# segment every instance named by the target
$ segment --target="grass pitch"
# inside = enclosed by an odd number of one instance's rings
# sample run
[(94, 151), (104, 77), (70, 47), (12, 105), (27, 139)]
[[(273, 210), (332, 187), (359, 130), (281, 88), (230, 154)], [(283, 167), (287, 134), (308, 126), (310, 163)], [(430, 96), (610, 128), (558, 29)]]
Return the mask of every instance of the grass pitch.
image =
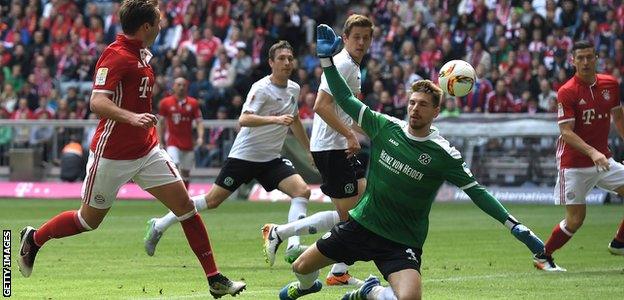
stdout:
[[(584, 226), (568, 244), (555, 255), (557, 263), (568, 269), (567, 273), (547, 274), (533, 269), (529, 250), (514, 239), (507, 229), (470, 203), (455, 204), (435, 203), (430, 216), (430, 228), (422, 259), (423, 297), (432, 299), (621, 299), (624, 288), (624, 257), (610, 255), (606, 248), (624, 214), (623, 206), (590, 206)], [(0, 229), (12, 229), (12, 296), (17, 299), (164, 299), (211, 298), (200, 266), (186, 241), (179, 225), (173, 226), (163, 237), (154, 257), (148, 257), (143, 250), (144, 223), (150, 218), (165, 213), (164, 206), (154, 201), (118, 201), (98, 230), (72, 237), (51, 241), (39, 252), (32, 277), (23, 279), (18, 270), (16, 260), (19, 253), (19, 231), (26, 225), (37, 226), (60, 211), (79, 208), (79, 200), (56, 201), (20, 200), (0, 200)], [(262, 256), (260, 227), (266, 222), (283, 222), (287, 219), (288, 203), (254, 203), (242, 201), (228, 201), (216, 210), (202, 213), (220, 270), (232, 279), (244, 279), (249, 287), (235, 299), (276, 299), (280, 288), (294, 279), (288, 264), (284, 262), (282, 247), (274, 268), (268, 268)], [(564, 208), (553, 206), (506, 205), (512, 214), (529, 226), (543, 239), (547, 239), (553, 226), (563, 218)], [(324, 287), (319, 293), (304, 297), (304, 299), (338, 299), (351, 288)], [(369, 274), (379, 274), (372, 262), (358, 262), (349, 271), (356, 276), (363, 279)], [(333, 208), (328, 204), (310, 204), (309, 213)], [(307, 245), (318, 239), (318, 235), (302, 238)], [(330, 268), (326, 268), (320, 272), (323, 279)]]

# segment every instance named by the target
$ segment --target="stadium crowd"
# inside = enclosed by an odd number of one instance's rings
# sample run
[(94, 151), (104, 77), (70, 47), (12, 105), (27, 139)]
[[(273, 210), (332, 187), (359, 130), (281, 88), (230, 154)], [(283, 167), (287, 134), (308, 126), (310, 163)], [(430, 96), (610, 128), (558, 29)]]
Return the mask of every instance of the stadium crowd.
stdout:
[[(315, 53), (315, 27), (321, 23), (338, 25), (350, 12), (370, 16), (375, 25), (370, 51), (362, 63), (362, 100), (375, 110), (401, 118), (405, 116), (406, 89), (414, 80), (422, 78), (436, 80), (439, 67), (451, 59), (464, 59), (476, 68), (478, 79), (472, 92), (465, 97), (444, 99), (442, 116), (454, 116), (464, 113), (536, 113), (556, 111), (556, 91), (574, 72), (568, 57), (574, 40), (585, 39), (593, 42), (598, 50), (598, 72), (612, 74), (621, 82), (624, 65), (624, 2), (617, 0), (540, 0), (534, 1), (500, 0), (355, 1), (337, 0), (270, 1), (250, 0), (160, 0), (162, 16), (161, 31), (152, 49), (152, 61), (157, 77), (154, 87), (154, 110), (159, 100), (170, 94), (174, 78), (181, 76), (190, 80), (189, 95), (199, 99), (204, 119), (237, 118), (247, 92), (253, 82), (269, 73), (268, 48), (277, 40), (287, 40), (295, 47), (297, 66), (292, 79), (301, 85), (299, 104), (301, 119), (314, 118), (313, 106), (322, 71)], [(119, 2), (107, 0), (0, 0), (0, 107), (0, 118), (23, 119), (88, 119), (90, 114), (88, 104), (96, 59), (121, 30), (117, 14)], [(32, 133), (0, 129), (0, 149), (11, 142), (11, 133), (24, 143), (41, 142)], [(223, 130), (206, 130), (206, 143), (217, 143)]]

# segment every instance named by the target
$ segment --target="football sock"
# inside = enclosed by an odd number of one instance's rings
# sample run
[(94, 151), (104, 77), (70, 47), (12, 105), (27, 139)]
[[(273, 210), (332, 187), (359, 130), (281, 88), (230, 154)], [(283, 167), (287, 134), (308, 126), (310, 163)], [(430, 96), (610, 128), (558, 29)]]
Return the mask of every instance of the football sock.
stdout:
[(623, 222), (621, 222), (615, 237), (614, 239), (619, 242), (624, 243), (624, 220), (621, 221)]
[(336, 224), (339, 222), (339, 214), (335, 211), (322, 211), (302, 219), (282, 225), (277, 228), (277, 232), (282, 239), (290, 237), (295, 235), (314, 234), (318, 232), (325, 232), (331, 229)]
[(394, 293), (391, 287), (376, 286), (371, 289), (371, 292), (367, 295), (367, 299), (378, 300), (396, 300), (397, 298)]
[(570, 230), (566, 228), (566, 222), (567, 221), (563, 220), (553, 228), (551, 235), (545, 245), (545, 255), (551, 255), (555, 251), (560, 248), (568, 242), (575, 232), (570, 232)]
[(79, 211), (73, 210), (75, 211), (66, 211), (59, 214), (49, 220), (45, 223), (35, 232), (33, 237), (36, 245), (40, 247), (44, 245), (48, 241), (53, 238), (57, 239), (78, 234), (91, 229), (86, 222), (83, 221), (79, 215)]
[[(301, 197), (296, 197), (291, 200), (290, 207), (288, 215), (288, 221), (289, 223), (297, 220), (305, 218), (307, 211), (307, 207), (308, 199)], [(287, 249), (292, 247), (300, 244), (300, 240), (299, 236), (291, 236), (288, 238), (288, 242)]]
[[(161, 232), (165, 232), (168, 228), (178, 221), (178, 219), (173, 212), (170, 211), (164, 216), (160, 218), (157, 218), (154, 226), (156, 230)], [(205, 210), (207, 206), (206, 202), (204, 198), (205, 194), (197, 195), (190, 198), (194, 203), (196, 210), (199, 211)]]
[(214, 258), (208, 235), (203, 222), (199, 214), (194, 210), (178, 218), (181, 223), (185, 235), (190, 246), (200, 262), (207, 277), (215, 275), (219, 273)]
[(338, 276), (340, 276), (344, 274), (348, 271), (348, 266), (344, 263), (336, 263), (332, 266), (331, 273), (332, 274)]
[(300, 285), (299, 284), (300, 289), (305, 290), (311, 288), (318, 277), (319, 273), (319, 271), (317, 270), (313, 272), (308, 274), (303, 274), (295, 273), (296, 276), (299, 281)]

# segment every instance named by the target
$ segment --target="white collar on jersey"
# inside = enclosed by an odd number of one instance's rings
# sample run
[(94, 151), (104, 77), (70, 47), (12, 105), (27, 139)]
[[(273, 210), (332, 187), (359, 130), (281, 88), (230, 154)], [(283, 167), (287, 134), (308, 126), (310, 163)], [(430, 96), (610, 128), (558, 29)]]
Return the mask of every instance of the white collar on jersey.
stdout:
[(419, 137), (415, 136), (410, 133), (409, 134), (408, 128), (409, 124), (406, 122), (402, 129), (406, 136), (410, 139), (415, 141), (422, 142), (430, 140), (434, 138), (439, 135), (439, 131), (438, 130), (435, 126), (431, 126), (430, 130), (430, 134), (424, 137)]

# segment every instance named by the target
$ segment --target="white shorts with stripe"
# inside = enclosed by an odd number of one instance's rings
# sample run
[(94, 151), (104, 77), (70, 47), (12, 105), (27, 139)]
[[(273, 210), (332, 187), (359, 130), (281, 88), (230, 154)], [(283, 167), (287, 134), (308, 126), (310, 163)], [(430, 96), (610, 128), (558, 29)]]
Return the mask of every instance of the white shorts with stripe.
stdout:
[(624, 185), (624, 166), (610, 157), (609, 162), (610, 171), (599, 172), (596, 167), (560, 169), (554, 192), (555, 200), (555, 204), (562, 205), (570, 205), (585, 204), (587, 194), (596, 186), (607, 190), (612, 191)]
[(136, 183), (144, 190), (155, 187), (160, 186), (181, 180), (180, 175), (175, 165), (167, 153), (156, 145), (146, 156), (133, 160), (112, 160), (101, 157), (96, 157), (94, 153), (90, 152), (87, 164), (87, 174), (82, 186), (81, 194), (83, 202), (95, 208), (102, 209), (110, 208), (117, 195), (118, 191), (122, 185), (132, 179)]
[(167, 153), (169, 154), (173, 161), (178, 167), (181, 170), (192, 170), (194, 163), (194, 151), (187, 151), (181, 150), (175, 146), (167, 146), (166, 149)]

